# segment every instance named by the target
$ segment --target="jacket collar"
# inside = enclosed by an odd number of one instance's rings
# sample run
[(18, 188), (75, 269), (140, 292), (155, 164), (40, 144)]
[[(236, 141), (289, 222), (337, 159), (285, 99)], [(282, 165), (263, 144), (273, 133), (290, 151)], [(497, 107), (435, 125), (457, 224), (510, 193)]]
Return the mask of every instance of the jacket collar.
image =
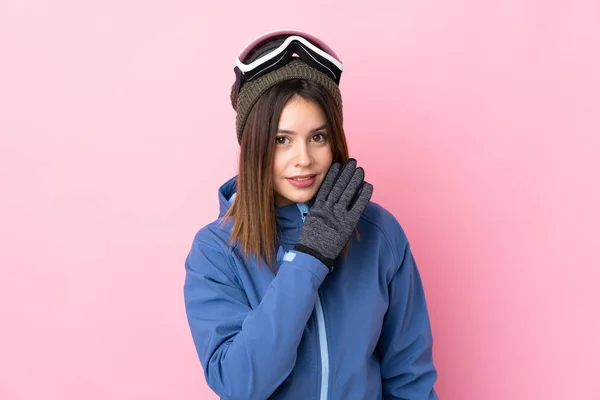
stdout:
[(219, 205), (219, 218), (223, 217), (230, 207), (233, 201), (232, 196), (236, 195), (237, 189), (237, 176), (230, 179), (221, 186), (218, 191)]

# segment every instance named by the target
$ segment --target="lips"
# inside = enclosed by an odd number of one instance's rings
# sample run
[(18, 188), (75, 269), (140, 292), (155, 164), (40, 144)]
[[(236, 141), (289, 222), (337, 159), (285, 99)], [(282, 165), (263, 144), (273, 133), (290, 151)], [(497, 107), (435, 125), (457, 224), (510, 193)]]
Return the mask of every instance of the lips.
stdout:
[(304, 188), (308, 188), (312, 186), (315, 182), (316, 180), (316, 175), (312, 174), (310, 175), (300, 175), (288, 178), (287, 177), (288, 182), (297, 188), (303, 189)]
[(288, 179), (299, 180), (307, 180), (316, 176), (316, 174), (311, 174), (307, 175), (300, 175), (288, 178)]

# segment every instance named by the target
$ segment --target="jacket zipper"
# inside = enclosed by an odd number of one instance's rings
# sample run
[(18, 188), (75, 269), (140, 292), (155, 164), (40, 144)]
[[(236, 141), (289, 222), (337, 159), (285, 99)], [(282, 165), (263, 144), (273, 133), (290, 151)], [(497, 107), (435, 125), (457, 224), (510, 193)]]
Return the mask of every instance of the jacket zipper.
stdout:
[[(329, 360), (327, 338), (327, 333), (325, 323), (320, 291), (318, 291), (317, 300), (315, 308), (317, 320), (317, 327), (318, 331), (321, 362), (321, 383), (319, 399), (322, 400), (327, 400), (328, 396), (329, 376)], [(308, 212), (308, 207), (304, 204), (297, 204), (302, 217), (303, 223)]]
[(327, 336), (322, 305), (320, 293), (319, 293), (317, 298), (316, 311), (317, 319), (318, 323), (319, 339), (321, 358), (321, 385), (320, 400), (326, 400), (328, 397), (329, 371), (329, 362), (327, 340)]

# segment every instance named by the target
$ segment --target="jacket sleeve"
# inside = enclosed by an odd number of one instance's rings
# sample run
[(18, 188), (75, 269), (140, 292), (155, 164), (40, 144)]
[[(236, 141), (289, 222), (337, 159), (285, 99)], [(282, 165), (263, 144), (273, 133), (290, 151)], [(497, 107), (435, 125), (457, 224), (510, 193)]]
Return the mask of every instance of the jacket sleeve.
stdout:
[(211, 240), (202, 239), (197, 236), (185, 262), (186, 274), (184, 288), (184, 294), (187, 317), (196, 349), (202, 365), (207, 383), (215, 393), (224, 399), (267, 399), (287, 377), (295, 365), (297, 350), (304, 330), (316, 302), (318, 289), (329, 271), (320, 261), (309, 255), (293, 251), (286, 254), (277, 274), (266, 291), (260, 303), (255, 309), (251, 308), (244, 292), (232, 270), (228, 250)]
[(378, 351), (380, 356), (383, 391), (385, 399), (438, 400), (437, 396), (433, 386), (437, 378), (437, 372), (433, 363), (432, 352), (433, 340), (422, 281), (408, 243), (405, 242), (403, 257), (399, 268), (389, 283), (389, 307), (384, 320), (383, 327), (378, 346)]

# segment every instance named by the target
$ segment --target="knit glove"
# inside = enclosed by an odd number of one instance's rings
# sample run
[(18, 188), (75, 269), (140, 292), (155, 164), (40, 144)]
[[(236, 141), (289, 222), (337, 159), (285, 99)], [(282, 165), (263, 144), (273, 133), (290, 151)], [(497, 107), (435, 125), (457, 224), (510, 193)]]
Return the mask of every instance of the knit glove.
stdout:
[(320, 188), (313, 205), (307, 215), (298, 242), (294, 245), (295, 250), (312, 255), (322, 261), (331, 271), (335, 260), (348, 242), (358, 222), (360, 216), (370, 200), (373, 192), (373, 185), (364, 182), (364, 171), (362, 167), (357, 167), (356, 159), (350, 159), (342, 169), (340, 162), (334, 163), (330, 168)]

